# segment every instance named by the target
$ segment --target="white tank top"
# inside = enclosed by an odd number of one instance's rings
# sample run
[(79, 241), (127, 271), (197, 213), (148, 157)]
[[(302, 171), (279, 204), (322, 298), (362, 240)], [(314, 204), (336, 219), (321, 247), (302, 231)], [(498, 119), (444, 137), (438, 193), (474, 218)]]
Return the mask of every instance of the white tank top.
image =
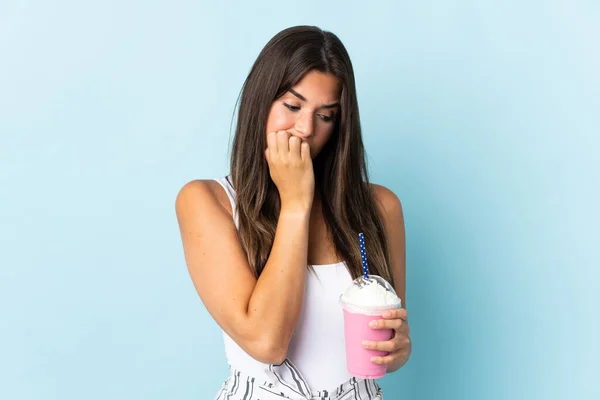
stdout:
[[(312, 390), (332, 390), (351, 378), (346, 367), (345, 341), (343, 326), (343, 313), (339, 303), (339, 297), (352, 280), (344, 262), (334, 264), (313, 265), (316, 275), (308, 272), (303, 306), (299, 320), (290, 342), (287, 357), (300, 371)], [(260, 380), (268, 380), (269, 366), (254, 359), (249, 355), (223, 331), (227, 361), (234, 368)], [(230, 200), (235, 223), (238, 227), (238, 217), (236, 207), (236, 194), (228, 178), (222, 178), (217, 180), (225, 190)]]

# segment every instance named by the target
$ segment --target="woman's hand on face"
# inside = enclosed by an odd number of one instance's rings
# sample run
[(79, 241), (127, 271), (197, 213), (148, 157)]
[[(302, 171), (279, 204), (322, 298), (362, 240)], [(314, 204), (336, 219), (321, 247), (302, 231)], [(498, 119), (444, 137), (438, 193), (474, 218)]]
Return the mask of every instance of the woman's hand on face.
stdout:
[(387, 341), (363, 341), (363, 347), (367, 349), (389, 352), (387, 356), (376, 356), (370, 360), (376, 364), (385, 364), (389, 366), (393, 364), (403, 363), (407, 361), (411, 351), (411, 341), (409, 336), (410, 332), (407, 321), (407, 310), (402, 309), (388, 311), (383, 314), (383, 319), (370, 321), (370, 327), (373, 329), (393, 329), (394, 333), (393, 338)]
[(282, 210), (303, 211), (311, 210), (315, 187), (313, 167), (309, 144), (301, 139), (292, 135), (287, 131), (270, 132), (267, 137), (267, 148), (265, 152), (271, 178), (277, 187), (280, 197)]

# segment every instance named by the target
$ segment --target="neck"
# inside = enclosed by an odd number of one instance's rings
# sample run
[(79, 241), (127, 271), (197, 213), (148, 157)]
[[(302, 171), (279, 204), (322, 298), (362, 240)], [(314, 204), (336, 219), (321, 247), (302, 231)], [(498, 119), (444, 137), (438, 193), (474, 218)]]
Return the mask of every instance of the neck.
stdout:
[(320, 213), (322, 209), (322, 197), (320, 192), (316, 187), (313, 199), (312, 211), (314, 212), (316, 211)]

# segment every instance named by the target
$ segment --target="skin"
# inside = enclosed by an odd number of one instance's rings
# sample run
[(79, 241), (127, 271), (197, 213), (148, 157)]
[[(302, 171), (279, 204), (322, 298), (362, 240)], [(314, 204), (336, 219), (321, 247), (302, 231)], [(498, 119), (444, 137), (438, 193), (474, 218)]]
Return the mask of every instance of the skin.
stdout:
[(337, 78), (330, 74), (325, 74), (315, 71), (311, 71), (295, 86), (272, 104), (268, 117), (266, 130), (267, 134), (275, 132), (285, 131), (309, 145), (311, 158), (315, 158), (332, 135), (335, 123), (335, 117), (339, 110), (339, 100), (341, 88)]
[[(177, 197), (176, 208), (188, 269), (197, 291), (210, 314), (226, 333), (231, 337), (249, 354), (261, 362), (277, 364), (283, 360), (301, 309), (304, 286), (297, 284), (306, 280), (306, 264), (329, 264), (338, 262), (332, 240), (327, 231), (318, 192), (314, 191), (314, 174), (312, 162), (332, 135), (341, 89), (338, 80), (332, 75), (311, 71), (289, 92), (272, 103), (266, 126), (267, 146), (265, 153), (271, 176), (278, 189), (281, 200), (281, 211), (271, 254), (259, 279), (252, 275), (238, 240), (229, 201), (222, 187), (213, 180), (196, 180), (184, 185)], [(391, 254), (391, 261), (397, 291), (405, 307), (405, 250), (404, 223), (400, 201), (391, 191), (382, 186), (373, 185), (385, 227)], [(373, 329), (395, 329), (394, 339), (388, 341), (365, 343), (364, 347), (391, 352), (388, 356), (375, 358), (372, 362), (388, 364), (388, 372), (395, 371), (407, 361), (411, 347), (405, 309), (401, 309), (377, 321)], [(218, 267), (219, 275), (211, 274)], [(297, 244), (290, 248), (289, 242)]]
[[(341, 87), (337, 78), (330, 74), (311, 71), (295, 86), (272, 104), (266, 126), (268, 147), (265, 152), (269, 162), (271, 152), (274, 146), (274, 137), (278, 137), (280, 141), (289, 140), (291, 149), (303, 144), (310, 148), (310, 156), (312, 160), (318, 155), (333, 133), (336, 115), (339, 111), (339, 102)], [(310, 225), (308, 241), (308, 253), (307, 258), (309, 265), (330, 264), (338, 262), (332, 240), (329, 235), (323, 216), (319, 193), (314, 193), (313, 187), (310, 197)], [(300, 178), (292, 178), (286, 175), (287, 179), (280, 179), (272, 174), (277, 168), (271, 161), (270, 168), (272, 177), (279, 187), (288, 184), (301, 191), (307, 191), (302, 184), (298, 184)], [(310, 180), (314, 183), (314, 175), (311, 168), (311, 175)]]

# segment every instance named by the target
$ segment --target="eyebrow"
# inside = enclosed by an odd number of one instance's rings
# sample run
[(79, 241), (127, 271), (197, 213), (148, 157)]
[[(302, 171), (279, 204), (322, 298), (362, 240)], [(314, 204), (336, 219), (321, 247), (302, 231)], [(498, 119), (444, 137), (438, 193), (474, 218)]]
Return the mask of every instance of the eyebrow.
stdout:
[[(304, 96), (297, 92), (293, 89), (289, 89), (289, 92), (293, 94), (295, 96), (302, 101), (307, 102), (307, 100)], [(339, 106), (339, 104), (340, 103), (336, 102), (335, 103), (324, 105), (318, 108), (322, 108), (329, 109), (334, 108)]]

